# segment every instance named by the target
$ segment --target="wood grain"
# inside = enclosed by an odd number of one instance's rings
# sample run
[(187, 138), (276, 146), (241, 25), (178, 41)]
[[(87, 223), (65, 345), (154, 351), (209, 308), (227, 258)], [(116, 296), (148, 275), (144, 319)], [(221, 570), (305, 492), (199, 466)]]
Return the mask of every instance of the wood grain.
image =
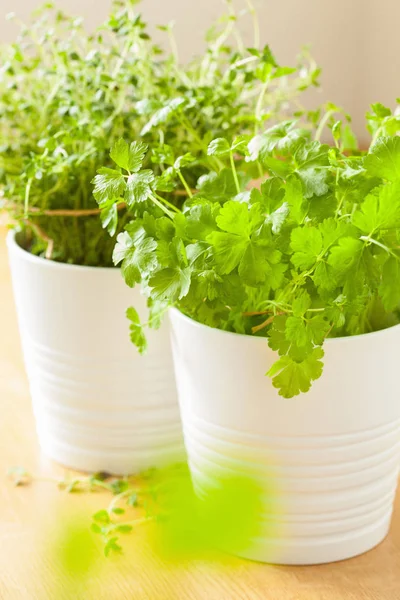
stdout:
[(399, 495), (390, 534), (380, 546), (367, 554), (345, 562), (315, 567), (277, 567), (259, 564), (223, 556), (176, 565), (168, 564), (156, 556), (143, 528), (124, 538), (124, 556), (104, 559), (100, 547), (96, 546), (97, 558), (95, 566), (86, 579), (79, 582), (64, 571), (57, 558), (57, 550), (64, 533), (77, 518), (90, 524), (90, 514), (107, 505), (108, 500), (103, 494), (69, 495), (59, 491), (53, 483), (38, 482), (29, 487), (15, 488), (4, 474), (10, 466), (22, 465), (40, 477), (63, 476), (63, 468), (48, 461), (41, 455), (37, 443), (27, 383), (22, 361), (5, 248), (4, 229), (0, 233), (0, 508), (0, 600), (285, 600), (400, 600), (400, 497)]

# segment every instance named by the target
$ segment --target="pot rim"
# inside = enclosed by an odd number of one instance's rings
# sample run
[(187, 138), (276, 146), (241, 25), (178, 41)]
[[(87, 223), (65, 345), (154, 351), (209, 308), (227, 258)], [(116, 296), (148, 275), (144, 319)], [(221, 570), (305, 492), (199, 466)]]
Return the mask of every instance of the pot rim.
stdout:
[[(175, 314), (184, 321), (199, 329), (207, 329), (230, 337), (235, 336), (237, 340), (239, 337), (256, 340), (267, 341), (267, 337), (261, 337), (228, 331), (206, 325), (199, 322), (186, 315), (176, 307), (172, 307), (168, 310)], [(333, 338), (328, 338), (323, 342), (322, 348), (325, 344), (342, 343), (351, 343), (351, 340), (358, 340), (361, 338), (366, 338), (370, 339), (377, 336), (398, 328), (400, 332), (400, 323), (387, 328), (367, 333), (350, 336), (344, 336)]]
[(7, 233), (6, 239), (6, 243), (10, 252), (13, 252), (17, 254), (24, 260), (36, 264), (40, 264), (44, 267), (47, 268), (71, 270), (71, 269), (91, 272), (95, 271), (98, 272), (103, 271), (108, 273), (115, 272), (120, 273), (119, 267), (106, 267), (83, 265), (72, 264), (53, 260), (34, 255), (19, 245), (16, 239), (18, 232), (18, 230), (14, 228)]

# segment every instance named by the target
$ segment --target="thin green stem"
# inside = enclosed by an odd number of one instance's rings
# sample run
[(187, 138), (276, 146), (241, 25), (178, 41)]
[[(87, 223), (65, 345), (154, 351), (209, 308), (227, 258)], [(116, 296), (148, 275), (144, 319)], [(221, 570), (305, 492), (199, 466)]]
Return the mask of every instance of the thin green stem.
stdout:
[(160, 196), (159, 194), (155, 193), (156, 198), (161, 201), (166, 205), (172, 209), (176, 212), (179, 213), (181, 212), (179, 208), (178, 208), (166, 199)]
[(185, 179), (180, 170), (179, 169), (177, 170), (178, 176), (187, 193), (189, 197), (190, 198), (194, 197), (193, 196), (192, 192)]
[(174, 215), (166, 207), (152, 194), (150, 194), (149, 197), (153, 202), (156, 206), (157, 206), (172, 220), (174, 219)]
[(240, 187), (238, 176), (234, 160), (233, 153), (234, 152), (230, 151), (230, 162), (237, 192), (239, 194), (241, 190)]
[(333, 110), (328, 110), (325, 114), (320, 121), (320, 122), (316, 131), (314, 140), (319, 141), (323, 131), (328, 122), (331, 117), (337, 111)]
[(177, 65), (179, 64), (179, 53), (178, 48), (175, 37), (172, 30), (172, 24), (170, 24), (167, 29), (169, 42), (173, 56)]
[(260, 45), (260, 30), (258, 17), (254, 6), (251, 0), (247, 0), (247, 5), (253, 21), (254, 39), (254, 46), (257, 50), (258, 49)]
[(270, 80), (269, 76), (264, 83), (261, 89), (261, 91), (258, 98), (255, 111), (255, 120), (256, 118), (255, 129), (254, 134), (256, 135), (258, 131), (258, 128), (260, 124), (264, 98), (270, 81)]
[(110, 515), (112, 513), (114, 508), (116, 508), (120, 501), (124, 498), (131, 495), (135, 491), (130, 488), (130, 489), (126, 490), (115, 496), (114, 497), (110, 503), (107, 511)]
[(29, 200), (31, 187), (33, 179), (29, 178), (25, 189), (24, 208), (24, 218), (28, 218), (29, 212)]
[(371, 243), (381, 248), (391, 255), (395, 257), (395, 259), (399, 257), (389, 248), (380, 242), (369, 236), (360, 236), (360, 240), (364, 241), (368, 243)]

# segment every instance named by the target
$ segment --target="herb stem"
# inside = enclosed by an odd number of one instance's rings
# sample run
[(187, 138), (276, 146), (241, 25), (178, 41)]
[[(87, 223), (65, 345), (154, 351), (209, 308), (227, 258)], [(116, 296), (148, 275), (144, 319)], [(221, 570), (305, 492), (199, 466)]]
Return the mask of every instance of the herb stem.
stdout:
[(30, 193), (32, 182), (32, 178), (29, 178), (25, 189), (24, 206), (24, 217), (28, 219), (29, 209), (29, 203)]
[(333, 110), (328, 110), (325, 114), (321, 119), (316, 131), (315, 136), (315, 141), (319, 141), (323, 131), (328, 122), (331, 117), (337, 111)]
[(264, 98), (270, 81), (270, 77), (267, 77), (267, 78), (262, 87), (257, 102), (255, 112), (255, 120), (256, 118), (255, 129), (254, 133), (256, 136), (260, 124)]
[(247, 0), (247, 5), (253, 21), (254, 39), (254, 47), (259, 50), (260, 42), (260, 30), (258, 18), (257, 13), (253, 4), (251, 0)]
[(155, 193), (155, 197), (176, 212), (179, 213), (181, 212), (179, 208), (178, 208), (166, 199)]
[(153, 194), (150, 194), (149, 197), (153, 202), (156, 206), (157, 206), (172, 220), (174, 219), (174, 215), (167, 209), (165, 205), (160, 202)]
[(238, 195), (239, 194), (241, 190), (240, 191), (240, 186), (237, 172), (232, 151), (231, 150), (229, 154), (230, 156), (230, 162), (234, 179), (235, 184)]
[(184, 187), (190, 199), (191, 197), (192, 199), (193, 195), (192, 192), (185, 179), (183, 175), (182, 174), (180, 169), (177, 170), (178, 176)]
[(389, 248), (380, 242), (369, 236), (360, 236), (360, 240), (364, 241), (368, 243), (371, 243), (381, 248), (387, 252), (388, 253), (397, 258), (398, 258), (396, 254)]

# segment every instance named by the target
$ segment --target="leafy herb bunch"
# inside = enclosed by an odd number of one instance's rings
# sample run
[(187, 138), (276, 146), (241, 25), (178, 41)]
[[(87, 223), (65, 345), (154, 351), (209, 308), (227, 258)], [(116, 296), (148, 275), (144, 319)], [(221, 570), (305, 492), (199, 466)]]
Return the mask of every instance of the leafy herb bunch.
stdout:
[[(169, 206), (157, 191), (160, 179), (150, 170), (139, 170), (146, 149), (120, 141), (113, 149), (112, 156), (121, 170), (118, 203), (123, 197), (134, 217), (119, 236), (114, 251), (114, 261), (121, 266), (126, 283), (130, 286), (140, 283), (149, 299), (150, 315), (147, 325), (157, 327), (164, 310), (174, 305), (185, 314), (203, 324), (234, 332), (267, 337), (269, 346), (280, 355), (268, 374), (281, 395), (288, 398), (307, 391), (323, 371), (323, 343), (327, 337), (358, 335), (399, 323), (400, 279), (400, 138), (395, 134), (400, 128), (400, 118), (381, 105), (374, 105), (368, 121), (376, 137), (367, 152), (347, 149), (348, 131), (340, 120), (331, 124), (334, 145), (323, 144), (295, 121), (283, 122), (252, 138), (243, 136), (234, 140), (223, 138), (213, 140), (208, 147), (209, 155), (218, 159), (219, 168), (199, 178), (194, 195), (190, 193), (181, 209)], [(130, 307), (131, 337), (141, 352), (147, 348), (144, 330), (134, 309)], [(267, 177), (259, 187), (249, 189), (249, 166), (265, 173)], [(115, 199), (115, 188), (105, 186), (103, 193)]]
[[(194, 186), (199, 175), (216, 164), (216, 160), (207, 156), (208, 141), (231, 131), (241, 122), (243, 127), (250, 128), (268, 118), (281, 119), (301, 90), (317, 83), (319, 70), (307, 55), (302, 59), (301, 70), (278, 67), (269, 49), (247, 51), (241, 41), (237, 18), (229, 2), (230, 14), (207, 35), (207, 52), (186, 66), (181, 67), (171, 25), (161, 27), (170, 41), (172, 51), (164, 52), (152, 41), (142, 17), (135, 12), (136, 0), (114, 2), (113, 12), (107, 22), (92, 35), (86, 33), (80, 19), (68, 17), (47, 3), (29, 27), (22, 24), (18, 42), (2, 49), (0, 76), (0, 180), (4, 207), (25, 232), (25, 245), (33, 253), (66, 262), (106, 266), (111, 264), (113, 240), (103, 234), (90, 184), (99, 166), (112, 167), (108, 148), (123, 135), (131, 139), (144, 139), (155, 151), (145, 159), (145, 165), (154, 169), (158, 176), (165, 171), (162, 187), (173, 204), (181, 205), (182, 179), (175, 190), (172, 181), (183, 163), (175, 163), (177, 158), (192, 149), (198, 156), (187, 177), (187, 186)], [(101, 204), (103, 225), (113, 235), (124, 226), (125, 218), (124, 205)], [(255, 17), (255, 45), (259, 36)], [(106, 178), (113, 175), (103, 171)], [(101, 190), (97, 199), (102, 202)]]

